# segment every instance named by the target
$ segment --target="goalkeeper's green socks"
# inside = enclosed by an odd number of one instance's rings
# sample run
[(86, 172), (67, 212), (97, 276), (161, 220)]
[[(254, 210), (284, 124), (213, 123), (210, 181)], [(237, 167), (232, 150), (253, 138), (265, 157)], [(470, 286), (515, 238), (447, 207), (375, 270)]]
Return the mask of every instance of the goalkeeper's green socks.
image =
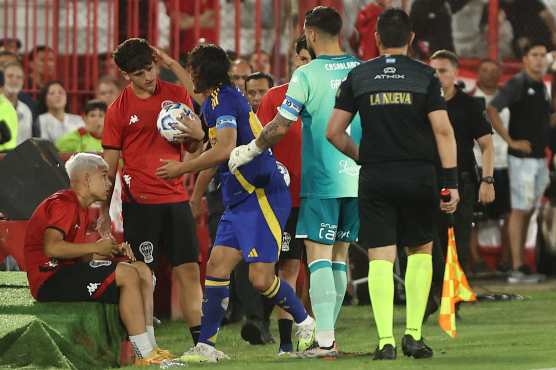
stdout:
[(334, 320), (336, 301), (336, 293), (333, 273), (332, 270), (332, 264), (330, 260), (317, 260), (309, 264), (310, 276), (310, 288), (309, 292), (316, 323), (316, 338), (320, 347), (325, 348), (332, 347), (335, 341), (334, 328)]
[(432, 264), (432, 256), (429, 254), (419, 254), (421, 253), (408, 256), (407, 266), (405, 278), (406, 306), (406, 329), (405, 334), (409, 334), (416, 340), (421, 340), (421, 333), (422, 323), (427, 304), (432, 278), (433, 269)]
[(394, 293), (393, 270), (393, 263), (385, 260), (372, 260), (369, 264), (368, 284), (373, 313), (379, 338), (379, 349), (382, 349), (384, 345), (389, 344), (395, 346), (395, 341), (393, 335), (393, 305)]
[(332, 261), (332, 269), (333, 275), (336, 294), (336, 300), (334, 312), (334, 324), (336, 323), (341, 309), (343, 304), (344, 299), (347, 287), (347, 267), (346, 262), (340, 261)]

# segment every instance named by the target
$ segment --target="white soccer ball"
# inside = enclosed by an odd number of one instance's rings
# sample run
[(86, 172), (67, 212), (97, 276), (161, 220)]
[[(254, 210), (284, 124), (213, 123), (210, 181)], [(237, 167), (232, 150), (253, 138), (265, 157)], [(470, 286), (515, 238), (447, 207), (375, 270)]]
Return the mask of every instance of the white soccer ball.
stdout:
[(287, 186), (289, 187), (291, 181), (289, 172), (286, 166), (280, 162), (278, 161), (276, 161), (277, 167), (280, 172), (282, 175)]
[(183, 132), (177, 128), (184, 125), (177, 119), (188, 115), (190, 118), (193, 113), (191, 109), (187, 105), (177, 102), (170, 102), (165, 104), (159, 113), (157, 120), (157, 128), (161, 136), (169, 142), (176, 142), (175, 136)]

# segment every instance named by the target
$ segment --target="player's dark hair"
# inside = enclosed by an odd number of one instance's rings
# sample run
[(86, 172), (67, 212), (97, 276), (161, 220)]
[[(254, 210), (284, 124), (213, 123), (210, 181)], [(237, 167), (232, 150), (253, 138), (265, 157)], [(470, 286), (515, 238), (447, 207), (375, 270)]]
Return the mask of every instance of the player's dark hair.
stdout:
[(146, 40), (141, 38), (130, 38), (121, 43), (114, 51), (113, 54), (114, 61), (119, 69), (129, 74), (146, 68), (153, 63), (155, 59), (154, 55), (154, 51)]
[(97, 110), (101, 110), (99, 111), (105, 112), (107, 111), (107, 107), (106, 103), (100, 100), (96, 99), (93, 99), (86, 102), (83, 112), (85, 115), (92, 111)]
[[(48, 107), (46, 102), (46, 98), (48, 94), (50, 87), (54, 85), (59, 85), (68, 93), (62, 82), (58, 80), (53, 80), (46, 83), (40, 90), (38, 94), (37, 101), (37, 111), (39, 115), (43, 114), (48, 112)], [(69, 113), (69, 99), (68, 98), (64, 111)]]
[(532, 49), (538, 47), (544, 47), (547, 51), (548, 49), (545, 43), (542, 42), (537, 40), (533, 40), (525, 45), (522, 50), (522, 56), (527, 56)]
[(330, 7), (322, 6), (317, 6), (305, 14), (305, 27), (311, 27), (316, 28), (319, 30), (332, 36), (338, 36), (342, 28), (342, 19), (339, 13), (334, 9)]
[(410, 42), (412, 27), (410, 19), (406, 12), (399, 8), (392, 8), (387, 10), (379, 16), (377, 23), (377, 33), (378, 33), (383, 46), (386, 48), (397, 48), (406, 46)]
[(303, 50), (307, 50), (310, 55), (312, 60), (316, 58), (316, 56), (312, 50), (308, 48), (307, 41), (305, 35), (302, 35), (296, 39), (295, 44), (295, 50), (298, 55)]
[(196, 75), (196, 92), (204, 92), (221, 85), (231, 85), (229, 73), (231, 62), (226, 53), (221, 47), (213, 44), (201, 44), (194, 48), (189, 54), (187, 63), (193, 74)]
[(430, 60), (443, 59), (448, 60), (455, 68), (459, 67), (459, 59), (457, 55), (455, 53), (448, 50), (442, 49), (444, 50), (439, 50), (433, 53), (431, 57), (430, 56)]
[(245, 83), (245, 87), (247, 90), (247, 83), (252, 80), (255, 80), (266, 79), (270, 88), (274, 87), (274, 81), (271, 75), (268, 74), (263, 72), (256, 72), (251, 74), (246, 78)]

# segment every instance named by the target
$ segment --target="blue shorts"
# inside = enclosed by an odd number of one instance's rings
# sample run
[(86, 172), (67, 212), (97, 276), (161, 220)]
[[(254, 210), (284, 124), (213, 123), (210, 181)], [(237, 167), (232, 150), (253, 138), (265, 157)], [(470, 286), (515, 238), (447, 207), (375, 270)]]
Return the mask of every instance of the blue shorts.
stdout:
[(214, 245), (234, 248), (240, 251), (245, 262), (250, 263), (260, 262), (271, 263), (278, 261), (282, 242), (282, 234), (291, 209), (291, 201), (289, 193), (285, 187), (282, 191), (270, 191), (263, 189), (257, 189), (245, 200), (238, 204), (226, 209), (218, 225)]

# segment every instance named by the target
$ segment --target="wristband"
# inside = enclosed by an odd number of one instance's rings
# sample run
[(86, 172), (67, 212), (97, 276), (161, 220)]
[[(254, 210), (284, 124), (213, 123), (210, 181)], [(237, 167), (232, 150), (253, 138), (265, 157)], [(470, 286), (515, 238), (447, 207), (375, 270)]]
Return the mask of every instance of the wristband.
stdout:
[(251, 154), (252, 152), (254, 157), (255, 156), (259, 155), (264, 151), (256, 145), (256, 139), (253, 139), (248, 145), (248, 150)]
[(441, 183), (442, 187), (450, 189), (457, 189), (458, 187), (458, 172), (457, 167), (452, 167), (454, 168), (442, 168)]

